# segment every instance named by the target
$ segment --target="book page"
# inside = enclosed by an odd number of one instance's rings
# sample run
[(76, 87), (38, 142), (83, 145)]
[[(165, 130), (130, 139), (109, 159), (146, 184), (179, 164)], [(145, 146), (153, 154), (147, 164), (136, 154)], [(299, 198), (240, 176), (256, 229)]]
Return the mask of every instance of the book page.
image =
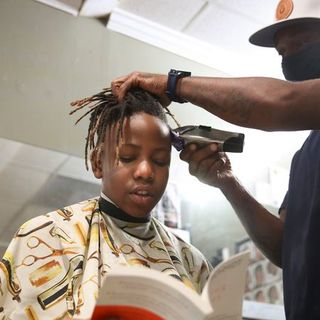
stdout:
[[(205, 319), (205, 315), (210, 313), (212, 309), (208, 301), (203, 301), (200, 295), (186, 286), (178, 280), (170, 276), (155, 270), (148, 269), (143, 267), (121, 267), (111, 271), (107, 276), (104, 284), (100, 291), (97, 305), (104, 306), (115, 306), (136, 307), (135, 312), (141, 312), (141, 308), (152, 312), (148, 316), (147, 312), (141, 319), (158, 319), (153, 317), (156, 315), (166, 320), (196, 319), (199, 320)], [(125, 318), (135, 320), (138, 318)]]
[(243, 317), (247, 319), (251, 319), (270, 320), (284, 320), (286, 319), (285, 315), (284, 306), (283, 305), (279, 305), (263, 303), (258, 302), (254, 301), (248, 301), (244, 300), (243, 307)]
[(213, 315), (206, 318), (212, 320), (218, 320), (222, 319), (227, 320), (242, 320), (242, 313), (243, 297), (245, 288), (246, 272), (248, 267), (250, 256), (249, 250), (235, 255), (219, 264), (211, 275), (202, 293), (202, 297), (210, 302), (214, 310)]

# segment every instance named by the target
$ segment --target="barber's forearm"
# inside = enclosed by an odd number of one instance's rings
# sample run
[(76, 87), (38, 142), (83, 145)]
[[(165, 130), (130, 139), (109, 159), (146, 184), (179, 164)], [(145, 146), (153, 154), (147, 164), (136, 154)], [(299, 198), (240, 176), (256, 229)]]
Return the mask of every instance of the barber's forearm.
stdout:
[(232, 179), (221, 188), (221, 190), (231, 204), (238, 216), (242, 224), (250, 237), (261, 251), (275, 264), (281, 268), (282, 233), (283, 235), (283, 222), (268, 211), (249, 194), (237, 179)]
[(314, 129), (319, 128), (320, 124), (315, 120), (320, 113), (320, 82), (297, 84), (275, 79), (259, 77), (251, 78), (218, 78), (196, 77), (186, 77), (179, 81), (177, 87), (177, 95), (219, 117), (231, 123), (241, 126), (259, 129), (268, 131)]

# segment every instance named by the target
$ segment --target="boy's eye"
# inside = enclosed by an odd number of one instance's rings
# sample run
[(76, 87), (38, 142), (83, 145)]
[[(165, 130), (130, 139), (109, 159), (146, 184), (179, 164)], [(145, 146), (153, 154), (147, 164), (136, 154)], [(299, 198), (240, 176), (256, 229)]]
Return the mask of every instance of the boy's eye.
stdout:
[(121, 162), (128, 163), (134, 160), (134, 157), (132, 156), (119, 156), (119, 159)]
[(169, 163), (169, 161), (165, 159), (154, 159), (154, 161), (153, 159), (154, 163), (160, 166), (167, 166)]

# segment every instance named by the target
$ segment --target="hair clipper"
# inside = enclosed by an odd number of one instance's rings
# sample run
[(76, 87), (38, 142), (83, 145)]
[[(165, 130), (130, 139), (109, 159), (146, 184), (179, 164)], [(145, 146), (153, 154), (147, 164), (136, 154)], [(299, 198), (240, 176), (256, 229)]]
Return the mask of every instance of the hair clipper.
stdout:
[(187, 125), (189, 126), (184, 126), (171, 130), (172, 140), (172, 145), (177, 149), (175, 150), (181, 151), (187, 144), (194, 143), (200, 146), (203, 146), (208, 144), (215, 143), (220, 146), (221, 151), (230, 152), (240, 153), (243, 151), (244, 141), (244, 134), (220, 130), (212, 128), (208, 126), (198, 125), (200, 126), (191, 125)]

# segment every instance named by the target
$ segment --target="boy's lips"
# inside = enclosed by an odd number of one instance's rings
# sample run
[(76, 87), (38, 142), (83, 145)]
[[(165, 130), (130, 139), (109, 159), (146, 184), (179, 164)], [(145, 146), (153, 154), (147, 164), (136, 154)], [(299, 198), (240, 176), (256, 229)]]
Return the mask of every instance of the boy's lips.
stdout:
[(154, 200), (154, 195), (150, 187), (139, 187), (141, 186), (134, 188), (132, 192), (129, 193), (131, 200), (135, 203), (139, 205), (150, 205)]

